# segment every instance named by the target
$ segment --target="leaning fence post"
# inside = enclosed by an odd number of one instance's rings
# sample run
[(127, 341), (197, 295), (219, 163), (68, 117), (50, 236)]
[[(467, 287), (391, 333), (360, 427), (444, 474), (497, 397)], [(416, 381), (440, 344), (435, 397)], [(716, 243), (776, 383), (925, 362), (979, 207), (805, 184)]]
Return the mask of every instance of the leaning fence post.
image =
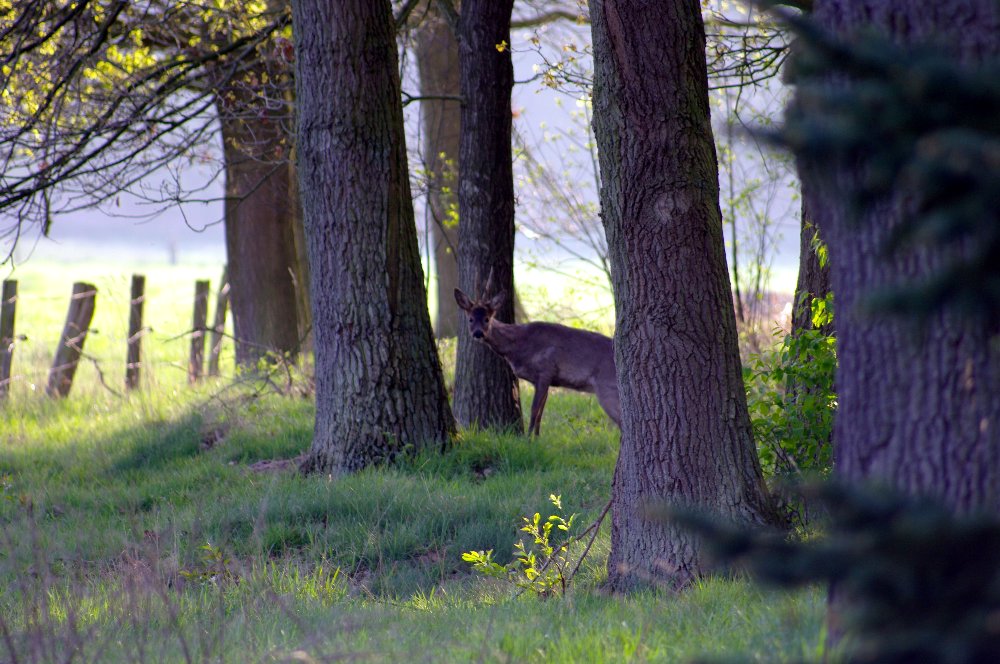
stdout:
[(210, 338), (209, 351), (208, 372), (209, 376), (219, 376), (219, 363), (228, 305), (228, 297), (230, 289), (228, 277), (228, 265), (223, 272), (221, 284), (217, 294), (216, 309)]
[(209, 288), (209, 280), (198, 280), (195, 286), (195, 297), (193, 319), (193, 328), (190, 357), (188, 371), (188, 383), (197, 383), (202, 376), (205, 345), (205, 335), (207, 319)]
[(95, 311), (96, 287), (88, 283), (78, 282), (73, 284), (72, 296), (64, 328), (49, 377), (46, 392), (49, 397), (64, 397), (68, 395), (90, 325)]
[(142, 321), (143, 317), (145, 277), (144, 275), (133, 274), (131, 284), (129, 325), (127, 343), (127, 357), (125, 383), (127, 389), (132, 390), (138, 387), (140, 379), (141, 355), (141, 341), (143, 333)]
[(17, 280), (4, 280), (2, 284), (2, 294), (0, 294), (0, 400), (7, 398), (9, 390), (12, 361), (15, 340), (14, 333), (14, 328), (17, 294)]

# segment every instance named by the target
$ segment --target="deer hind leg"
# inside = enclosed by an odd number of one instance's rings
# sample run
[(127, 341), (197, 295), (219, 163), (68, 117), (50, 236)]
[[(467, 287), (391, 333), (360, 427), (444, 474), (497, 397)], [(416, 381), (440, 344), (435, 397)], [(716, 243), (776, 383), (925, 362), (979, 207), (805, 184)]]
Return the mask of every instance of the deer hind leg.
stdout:
[(540, 382), (535, 385), (535, 390), (531, 408), (531, 415), (528, 433), (535, 436), (540, 436), (540, 424), (544, 408), (547, 400), (549, 385), (547, 382)]

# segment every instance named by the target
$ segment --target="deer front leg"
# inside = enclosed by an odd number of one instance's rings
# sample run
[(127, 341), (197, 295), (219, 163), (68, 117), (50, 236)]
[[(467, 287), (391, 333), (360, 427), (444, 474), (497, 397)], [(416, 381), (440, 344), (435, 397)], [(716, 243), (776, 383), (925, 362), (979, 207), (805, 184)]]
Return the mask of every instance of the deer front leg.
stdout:
[(621, 420), (620, 399), (617, 384), (613, 383), (609, 385), (599, 386), (596, 392), (599, 404), (614, 423), (621, 429)]
[(528, 433), (535, 436), (540, 436), (540, 424), (548, 393), (549, 385), (547, 382), (540, 382), (535, 385), (535, 390), (531, 410), (531, 415)]

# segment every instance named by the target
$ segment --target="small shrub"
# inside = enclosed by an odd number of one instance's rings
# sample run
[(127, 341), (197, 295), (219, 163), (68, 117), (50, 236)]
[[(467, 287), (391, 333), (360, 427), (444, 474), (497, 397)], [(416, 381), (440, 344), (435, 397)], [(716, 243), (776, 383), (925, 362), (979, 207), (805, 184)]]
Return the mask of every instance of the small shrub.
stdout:
[(470, 551), (463, 554), (462, 559), (471, 564), (474, 570), (486, 576), (503, 580), (518, 588), (521, 592), (530, 591), (542, 597), (565, 593), (569, 584), (590, 548), (589, 543), (574, 566), (574, 545), (581, 543), (583, 537), (592, 531), (596, 534), (603, 516), (588, 529), (576, 536), (570, 534), (577, 514), (564, 517), (561, 497), (551, 493), (549, 498), (557, 511), (543, 520), (537, 511), (532, 517), (522, 517), (523, 525), (520, 530), (530, 535), (532, 542), (526, 542), (523, 538), (515, 544), (514, 560), (505, 566), (493, 561), (493, 550), (483, 551)]
[(194, 566), (180, 570), (180, 575), (188, 581), (214, 585), (236, 578), (232, 559), (219, 547), (209, 542), (198, 548), (201, 553), (199, 562)]
[(837, 399), (834, 389), (834, 376), (837, 362), (834, 337), (820, 330), (831, 323), (833, 314), (832, 295), (812, 300), (813, 329), (786, 336), (777, 349), (753, 356), (745, 372), (750, 413), (762, 466), (767, 475), (780, 478), (796, 478), (803, 475), (828, 476), (832, 466), (831, 434)]

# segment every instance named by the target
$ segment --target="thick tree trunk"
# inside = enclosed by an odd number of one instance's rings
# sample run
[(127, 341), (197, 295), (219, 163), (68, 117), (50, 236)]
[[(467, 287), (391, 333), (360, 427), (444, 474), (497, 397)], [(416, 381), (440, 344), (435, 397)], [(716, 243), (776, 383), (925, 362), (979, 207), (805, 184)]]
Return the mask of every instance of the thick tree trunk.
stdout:
[(442, 447), (447, 441), (454, 427), (428, 316), (408, 178), (394, 27), (389, 1), (349, 0), (295, 0), (298, 168), (310, 263), (316, 369), (316, 422), (313, 444), (302, 469), (337, 473), (353, 471), (392, 457), (405, 448)]
[[(831, 173), (829, 164), (799, 161), (803, 180), (817, 191), (816, 220), (829, 247), (832, 283), (837, 300), (838, 368), (837, 381), (839, 405), (834, 431), (836, 472), (850, 481), (871, 480), (888, 483), (911, 494), (930, 494), (944, 499), (957, 513), (979, 509), (1000, 512), (1000, 354), (981, 323), (944, 310), (918, 328), (904, 319), (867, 314), (861, 305), (865, 296), (882, 287), (920, 278), (943, 263), (941, 252), (920, 248), (886, 256), (881, 248), (899, 222), (906, 200), (889, 200), (868, 209), (858, 220), (848, 207), (865, 171), (860, 166)], [(877, 28), (901, 44), (937, 43), (966, 63), (975, 63), (1000, 51), (1000, 8), (994, 0), (827, 0), (817, 4), (816, 19), (826, 28), (844, 36)]]
[[(457, 257), (458, 239), (457, 219), (453, 213), (456, 206), (458, 163), (460, 145), (461, 105), (457, 100), (434, 98), (421, 101), (422, 126), (429, 183), (429, 201), (432, 218), (430, 231), (437, 285), (437, 310), (435, 320), (435, 335), (440, 338), (455, 337), (464, 326), (453, 297), (454, 289), (459, 286)], [(458, 43), (447, 23), (433, 10), (416, 33), (416, 59), (420, 80), (421, 95), (431, 97), (460, 96)]]
[(225, 230), (237, 364), (251, 367), (269, 351), (298, 355), (303, 332), (302, 299), (297, 281), (303, 271), (295, 243), (296, 225), (302, 223), (296, 208), (289, 157), (291, 141), (287, 131), (287, 110), (283, 105), (278, 109), (270, 108), (255, 86), (266, 71), (263, 67), (226, 84), (219, 92), (219, 115), (224, 145), (226, 183)]
[[(831, 292), (829, 262), (821, 264), (820, 258), (814, 247), (814, 238), (818, 238), (818, 230), (814, 221), (808, 197), (810, 193), (804, 186), (802, 194), (800, 233), (800, 251), (799, 268), (793, 303), (791, 333), (795, 334), (800, 331), (814, 329), (812, 322), (811, 303), (814, 298), (823, 298)], [(824, 334), (833, 334), (833, 324), (822, 327)]]
[[(459, 282), (465, 292), (477, 298), (491, 273), (493, 292), (506, 291), (507, 297), (497, 316), (498, 320), (509, 323), (514, 321), (513, 269), (514, 223), (510, 96), (513, 85), (513, 70), (509, 46), (512, 0), (469, 0), (463, 2), (460, 37), (462, 112), (459, 170)], [(457, 419), (463, 426), (523, 430), (517, 381), (508, 364), (483, 344), (475, 342), (466, 331), (459, 335), (456, 366), (454, 406)]]
[(722, 232), (716, 157), (709, 116), (704, 28), (698, 0), (651, 4), (636, 1), (592, 0), (591, 11), (595, 59), (594, 120), (602, 178), (602, 216), (608, 237), (617, 314), (616, 359), (622, 407), (622, 442), (612, 487), (612, 547), (608, 565), (610, 588), (620, 591), (647, 582), (679, 588), (705, 571), (699, 543), (692, 535), (669, 524), (651, 522), (642, 515), (645, 504), (663, 501), (712, 511), (721, 517), (749, 524), (776, 524), (779, 520), (765, 487), (752, 437), (741, 374), (735, 322)]
[[(898, 317), (882, 316), (864, 306), (866, 297), (887, 286), (920, 279), (940, 268), (946, 259), (940, 250), (922, 247), (886, 254), (885, 241), (899, 225), (908, 202), (905, 195), (895, 195), (856, 214), (851, 202), (868, 172), (861, 161), (843, 168), (801, 157), (798, 164), (803, 186), (815, 191), (813, 214), (829, 250), (832, 286), (836, 296), (838, 410), (834, 426), (835, 472), (846, 481), (886, 484), (913, 495), (930, 495), (941, 499), (956, 512), (1000, 511), (1000, 352), (981, 322), (944, 309), (918, 325)], [(997, 55), (1000, 45), (1000, 6), (993, 0), (826, 0), (817, 4), (815, 19), (822, 27), (842, 37), (875, 30), (888, 35), (899, 45), (935, 43), (969, 65)], [(854, 599), (833, 583), (828, 612), (828, 648), (843, 636), (842, 616), (853, 610)], [(835, 85), (850, 85), (850, 81), (838, 80)]]

